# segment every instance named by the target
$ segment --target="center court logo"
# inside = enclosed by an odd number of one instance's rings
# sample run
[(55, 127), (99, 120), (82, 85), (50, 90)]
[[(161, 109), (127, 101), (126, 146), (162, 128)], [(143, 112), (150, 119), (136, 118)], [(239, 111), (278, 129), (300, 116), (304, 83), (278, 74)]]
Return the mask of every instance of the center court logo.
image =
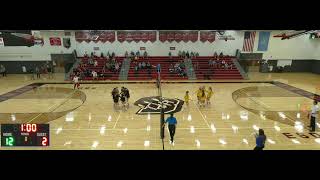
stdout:
[(166, 114), (175, 113), (181, 111), (184, 101), (181, 100), (176, 98), (172, 99), (162, 97), (162, 98), (159, 96), (153, 96), (149, 97), (145, 97), (138, 100), (133, 104), (140, 107), (140, 109), (135, 113), (139, 115), (148, 114), (160, 114), (161, 112), (161, 98), (162, 100), (164, 113)]

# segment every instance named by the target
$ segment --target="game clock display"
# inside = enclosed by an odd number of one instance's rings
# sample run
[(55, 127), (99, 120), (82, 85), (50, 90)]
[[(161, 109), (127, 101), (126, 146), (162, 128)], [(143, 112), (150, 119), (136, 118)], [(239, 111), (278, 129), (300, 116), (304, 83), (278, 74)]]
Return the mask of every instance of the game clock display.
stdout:
[(1, 127), (1, 146), (49, 146), (49, 124), (2, 124)]

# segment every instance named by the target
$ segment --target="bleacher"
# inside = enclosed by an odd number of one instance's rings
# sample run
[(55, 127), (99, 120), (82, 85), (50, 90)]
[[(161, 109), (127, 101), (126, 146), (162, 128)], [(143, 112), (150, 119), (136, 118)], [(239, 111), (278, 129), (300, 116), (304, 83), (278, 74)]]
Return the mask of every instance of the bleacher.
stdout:
[[(104, 70), (106, 71), (102, 73), (103, 69), (104, 66), (107, 60), (106, 58), (99, 57), (93, 58), (93, 62), (95, 60), (97, 60), (98, 64), (98, 66), (94, 67), (94, 65), (89, 65), (88, 62), (89, 57), (80, 57), (80, 58), (82, 62), (87, 64), (86, 69), (93, 71), (93, 70), (97, 72), (98, 74), (101, 73), (105, 76), (103, 77), (98, 77), (98, 80), (117, 80), (119, 79), (119, 75), (120, 69), (118, 72), (114, 72), (107, 69)], [(121, 63), (122, 64), (124, 57), (115, 57), (116, 61)], [(93, 77), (85, 77), (84, 80), (93, 80)]]
[[(152, 67), (150, 76), (147, 69), (140, 69), (136, 74), (134, 67), (135, 65), (132, 60), (129, 68), (127, 80), (149, 80), (156, 79), (157, 75), (156, 68), (157, 64), (161, 64), (161, 79), (166, 80), (187, 80), (189, 77), (183, 77), (176, 72), (170, 73), (169, 68), (170, 64), (176, 64), (184, 59), (176, 56), (170, 58), (167, 56), (153, 56), (145, 59), (141, 58), (137, 62), (147, 62), (149, 61)], [(201, 56), (199, 57), (193, 57), (192, 61), (196, 76), (198, 80), (211, 79), (243, 79), (238, 69), (234, 65), (232, 59), (233, 57), (224, 57), (218, 59), (220, 60), (224, 60), (229, 63), (233, 63), (233, 68), (223, 69), (225, 68), (211, 67), (209, 65), (209, 59), (217, 59), (210, 56)], [(106, 62), (106, 58), (97, 57), (92, 60), (98, 60), (98, 66), (96, 67), (88, 64), (85, 68), (101, 73)], [(119, 80), (119, 72), (115, 72), (105, 69), (104, 77), (99, 77), (98, 80)], [(83, 63), (87, 63), (89, 58), (83, 57), (79, 57)], [(116, 61), (123, 63), (124, 57), (116, 57)], [(92, 80), (92, 77), (85, 77), (84, 81), (85, 80)], [(198, 64), (198, 68), (196, 68), (196, 64)]]
[(141, 59), (137, 61), (140, 62), (145, 61), (146, 63), (149, 61), (152, 67), (151, 73), (151, 77), (148, 73), (147, 69), (138, 70), (138, 74), (135, 74), (135, 68), (134, 70), (135, 65), (132, 60), (128, 74), (128, 80), (147, 80), (156, 79), (157, 76), (156, 67), (159, 64), (161, 64), (161, 79), (172, 80), (186, 80), (189, 78), (187, 77), (183, 77), (179, 75), (180, 74), (174, 72), (172, 73), (169, 72), (169, 68), (170, 64), (175, 64), (179, 62), (184, 59), (177, 57), (172, 57), (171, 59), (167, 56), (151, 56), (153, 57), (149, 57), (146, 59)]
[[(194, 67), (197, 78), (197, 79), (201, 80), (206, 79), (243, 79), (239, 71), (235, 66), (232, 60), (233, 57), (220, 57), (219, 60), (223, 60), (227, 63), (231, 63), (233, 68), (231, 70), (230, 68), (226, 69), (222, 68), (209, 66), (209, 61), (210, 59), (214, 59), (216, 60), (218, 58), (215, 58), (207, 56), (202, 56), (200, 57), (192, 58), (193, 67)], [(198, 63), (198, 68), (195, 67), (197, 66), (196, 64)]]

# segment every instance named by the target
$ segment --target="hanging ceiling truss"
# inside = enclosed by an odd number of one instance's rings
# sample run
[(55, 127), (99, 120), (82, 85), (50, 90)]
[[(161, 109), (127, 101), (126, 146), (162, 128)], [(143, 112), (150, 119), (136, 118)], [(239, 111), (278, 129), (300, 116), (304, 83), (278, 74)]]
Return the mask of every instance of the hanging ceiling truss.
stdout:
[(273, 36), (274, 37), (278, 37), (282, 39), (280, 40), (290, 39), (298, 37), (302, 35), (313, 33), (319, 33), (320, 31), (318, 30), (286, 30), (288, 31), (284, 31), (278, 34)]

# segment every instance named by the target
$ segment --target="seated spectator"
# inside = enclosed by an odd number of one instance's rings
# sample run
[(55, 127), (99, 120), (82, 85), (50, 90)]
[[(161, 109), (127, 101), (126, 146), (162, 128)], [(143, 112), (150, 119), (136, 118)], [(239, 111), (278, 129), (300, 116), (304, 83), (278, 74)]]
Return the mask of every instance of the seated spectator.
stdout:
[(142, 63), (140, 62), (139, 61), (138, 66), (139, 70), (142, 69)]
[(209, 61), (209, 66), (213, 66), (213, 60), (211, 58)]
[(111, 56), (114, 58), (115, 57), (115, 53), (113, 51)]
[(142, 69), (145, 69), (146, 67), (146, 63), (144, 62), (142, 62)]
[(117, 61), (115, 64), (115, 70), (118, 72), (120, 68), (120, 65)]
[(217, 63), (216, 60), (212, 60), (212, 64), (213, 68), (216, 68)]
[(199, 53), (197, 51), (195, 54), (196, 57), (199, 57)]
[(93, 58), (94, 57), (94, 53), (92, 52), (91, 51), (91, 56), (89, 57)]
[(180, 61), (179, 67), (180, 66), (181, 68), (185, 68), (185, 65), (183, 61)]
[(148, 57), (148, 53), (145, 51), (143, 56), (145, 57), (143, 58), (147, 58)]
[(182, 57), (182, 52), (180, 50), (178, 53), (178, 57)]
[(148, 69), (152, 69), (150, 68), (152, 67), (149, 61), (146, 63), (146, 68)]
[(99, 56), (103, 58), (104, 56), (104, 55), (101, 51), (101, 56)]
[(229, 68), (228, 63), (225, 63), (224, 65), (224, 69), (228, 69)]
[(177, 63), (174, 65), (174, 69), (177, 69), (180, 65), (181, 64)]
[(221, 52), (219, 56), (219, 57), (223, 57), (223, 53)]
[(172, 73), (173, 73), (175, 69), (174, 68), (173, 64), (170, 64), (169, 68), (169, 72)]
[(128, 56), (128, 52), (126, 50), (125, 55), (126, 59)]
[(222, 60), (221, 63), (221, 67), (224, 68), (226, 63), (225, 60)]
[(93, 65), (94, 63), (92, 58), (88, 58), (90, 59), (88, 61), (89, 65)]
[(171, 57), (172, 59), (172, 53), (170, 51), (168, 55), (170, 59)]
[(138, 61), (139, 60), (138, 56), (135, 56), (134, 59), (136, 61)]
[(97, 67), (98, 65), (98, 61), (96, 60), (94, 60), (94, 67)]
[(132, 50), (130, 54), (132, 58), (133, 56), (134, 58), (135, 54)]

